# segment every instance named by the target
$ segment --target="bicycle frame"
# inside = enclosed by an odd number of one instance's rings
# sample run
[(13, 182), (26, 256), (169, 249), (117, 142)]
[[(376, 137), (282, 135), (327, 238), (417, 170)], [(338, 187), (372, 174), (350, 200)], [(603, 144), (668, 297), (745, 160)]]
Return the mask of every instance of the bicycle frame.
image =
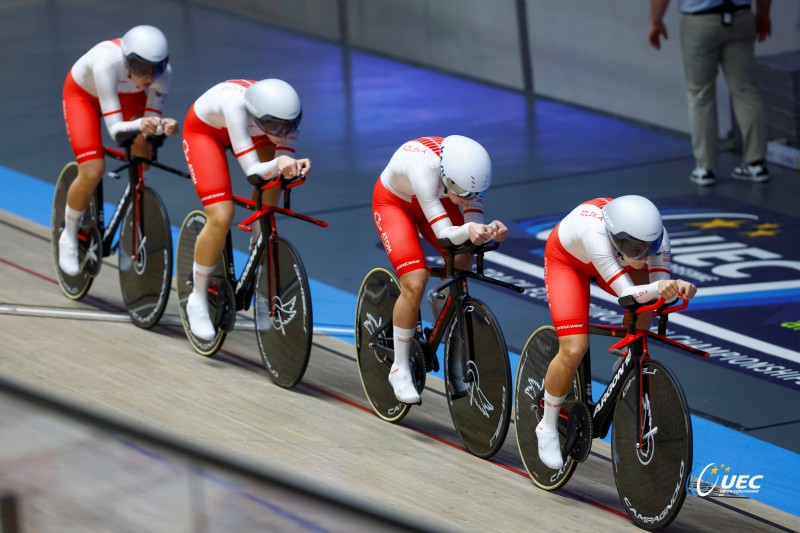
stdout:
[[(227, 278), (234, 289), (234, 296), (237, 310), (246, 310), (250, 307), (255, 289), (255, 266), (261, 264), (266, 251), (268, 265), (275, 265), (273, 242), (279, 237), (275, 217), (277, 213), (309, 222), (327, 228), (327, 222), (295, 212), (290, 207), (291, 189), (304, 183), (306, 176), (297, 176), (290, 179), (277, 178), (265, 183), (259, 176), (251, 176), (247, 178), (254, 186), (255, 200), (233, 195), (234, 204), (255, 212), (238, 224), (238, 228), (249, 233), (253, 231), (252, 224), (258, 222), (261, 231), (249, 255), (241, 275), (237, 280), (234, 269), (232, 235), (229, 230), (226, 240), (225, 252), (228, 266)], [(284, 206), (263, 205), (262, 191), (279, 186), (283, 192)], [(273, 301), (276, 291), (275, 284), (270, 277), (269, 301)], [(270, 316), (274, 316), (274, 306), (270, 306)]]
[[(103, 183), (102, 178), (95, 190), (94, 195), (98, 211), (97, 226), (102, 238), (102, 256), (107, 257), (116, 251), (119, 243), (114, 244), (113, 240), (122, 221), (123, 216), (131, 202), (135, 200), (134, 211), (134, 219), (140, 228), (143, 224), (142, 219), (141, 192), (145, 185), (142, 165), (146, 164), (189, 179), (189, 174), (157, 162), (157, 150), (163, 143), (163, 136), (155, 136), (147, 138), (153, 148), (152, 158), (132, 156), (131, 150), (134, 138), (129, 138), (121, 143), (125, 151), (104, 147), (104, 154), (113, 159), (125, 162), (120, 167), (106, 174), (119, 180), (121, 171), (128, 169), (128, 183), (117, 204), (108, 225), (105, 225)], [(133, 231), (133, 238), (134, 260), (138, 261), (141, 248), (139, 240), (141, 232)]]
[[(665, 336), (668, 314), (685, 309), (689, 303), (685, 298), (682, 303), (674, 307), (663, 308), (663, 299), (649, 306), (640, 306), (630, 297), (620, 299), (620, 303), (626, 308), (627, 327), (590, 324), (589, 329), (590, 335), (624, 337), (608, 349), (611, 353), (627, 348), (628, 355), (613, 376), (597, 403), (592, 402), (591, 373), (591, 359), (590, 350), (586, 353), (580, 367), (582, 373), (586, 403), (592, 415), (593, 438), (603, 438), (607, 435), (611, 425), (615, 406), (624, 384), (631, 373), (635, 373), (635, 382), (639, 390), (639, 401), (637, 405), (637, 419), (639, 430), (639, 448), (648, 437), (643, 432), (642, 418), (644, 393), (643, 388), (643, 363), (651, 359), (649, 353), (648, 338), (663, 343), (701, 357), (708, 358), (708, 353), (672, 340)], [(649, 330), (637, 329), (635, 315), (655, 312), (659, 319), (657, 334)]]
[[(448, 278), (432, 291), (439, 293), (450, 286), (451, 288), (440, 313), (430, 330), (426, 330), (424, 338), (425, 343), (433, 360), (434, 370), (438, 370), (438, 361), (433, 354), (435, 354), (451, 324), (455, 321), (456, 332), (465, 340), (466, 357), (468, 361), (472, 356), (472, 335), (467, 335), (465, 329), (465, 321), (456, 319), (465, 315), (464, 302), (469, 295), (467, 279), (475, 279), (510, 289), (521, 293), (523, 289), (512, 284), (491, 278), (484, 275), (484, 254), (497, 248), (500, 244), (494, 243), (488, 246), (482, 245), (471, 245), (455, 247), (446, 240), (440, 240), (439, 244), (445, 248), (445, 267), (428, 267), (430, 275), (442, 278)], [(388, 321), (372, 334), (370, 341), (375, 350), (385, 358), (393, 352), (393, 350), (377, 342), (379, 336), (387, 331), (393, 321)], [(465, 253), (474, 253), (476, 257), (476, 271), (455, 269), (455, 256)]]

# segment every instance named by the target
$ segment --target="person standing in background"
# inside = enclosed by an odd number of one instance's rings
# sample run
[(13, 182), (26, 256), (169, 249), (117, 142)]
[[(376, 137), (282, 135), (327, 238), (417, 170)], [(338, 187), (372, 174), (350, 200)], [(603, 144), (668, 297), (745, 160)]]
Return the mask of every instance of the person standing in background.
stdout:
[[(771, 33), (770, 0), (755, 0), (755, 14), (751, 10), (751, 0), (680, 0), (681, 22), (680, 30), (683, 64), (686, 79), (693, 151), (696, 165), (690, 176), (692, 182), (704, 186), (715, 185), (716, 179), (713, 168), (716, 162), (718, 135), (716, 99), (716, 80), (719, 67), (721, 67), (732, 97), (735, 119), (743, 136), (743, 163), (733, 169), (731, 176), (739, 180), (761, 183), (770, 180), (766, 162), (766, 118), (753, 76), (755, 41), (763, 42)], [(660, 38), (668, 39), (668, 33), (663, 18), (670, 0), (652, 0), (648, 37), (651, 45), (660, 50)]]

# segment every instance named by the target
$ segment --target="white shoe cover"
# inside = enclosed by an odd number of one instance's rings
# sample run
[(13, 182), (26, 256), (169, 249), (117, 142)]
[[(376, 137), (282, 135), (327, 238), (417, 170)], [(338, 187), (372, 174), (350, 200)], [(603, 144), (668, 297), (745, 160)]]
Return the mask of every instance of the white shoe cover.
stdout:
[(559, 435), (558, 431), (552, 431), (545, 428), (540, 424), (536, 429), (539, 458), (547, 467), (555, 470), (559, 470), (564, 466), (559, 439)]
[(58, 256), (59, 267), (64, 274), (71, 276), (77, 275), (80, 271), (78, 256), (78, 248), (77, 239), (71, 239), (66, 233), (66, 231), (62, 231), (59, 239)]
[(186, 307), (187, 316), (192, 334), (199, 339), (206, 340), (211, 340), (216, 336), (216, 332), (210, 318), (207, 302), (198, 303), (194, 293), (191, 293), (188, 299)]
[(390, 371), (389, 376), (389, 381), (392, 386), (395, 395), (398, 400), (404, 403), (411, 404), (416, 404), (420, 403), (420, 396), (415, 387), (410, 371), (393, 366)]

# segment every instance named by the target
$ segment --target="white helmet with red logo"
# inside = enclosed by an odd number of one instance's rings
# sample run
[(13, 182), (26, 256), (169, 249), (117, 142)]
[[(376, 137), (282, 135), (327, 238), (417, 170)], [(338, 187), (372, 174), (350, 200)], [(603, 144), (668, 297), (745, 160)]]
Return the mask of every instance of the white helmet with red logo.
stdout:
[(492, 178), (491, 160), (486, 150), (482, 145), (470, 138), (459, 135), (451, 135), (443, 139), (441, 151), (440, 166), (443, 183), (448, 191), (458, 196), (469, 199), (473, 198), (486, 191), (491, 184)]
[(294, 88), (288, 83), (279, 79), (264, 79), (253, 84), (245, 90), (244, 95), (245, 106), (259, 128), (266, 133), (280, 137), (285, 137), (290, 133), (297, 130), (302, 118), (302, 109), (300, 99)]
[(148, 25), (141, 25), (132, 28), (125, 33), (120, 42), (120, 47), (125, 59), (126, 65), (131, 73), (142, 77), (149, 76), (159, 77), (165, 71), (168, 63), (169, 50), (167, 40), (163, 33), (156, 27)]
[(659, 210), (649, 199), (636, 195), (626, 195), (614, 199), (607, 203), (602, 211), (607, 233), (615, 247), (622, 255), (635, 259), (640, 259), (656, 253), (660, 248), (664, 231), (662, 219)]

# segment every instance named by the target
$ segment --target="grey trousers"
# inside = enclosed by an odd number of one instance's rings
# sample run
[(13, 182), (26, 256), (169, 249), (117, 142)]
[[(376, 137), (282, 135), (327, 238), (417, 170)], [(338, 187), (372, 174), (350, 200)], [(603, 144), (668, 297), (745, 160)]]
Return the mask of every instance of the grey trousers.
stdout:
[(719, 139), (716, 100), (716, 79), (720, 65), (732, 97), (735, 119), (742, 133), (744, 163), (764, 159), (766, 154), (766, 120), (762, 104), (754, 80), (754, 49), (756, 37), (754, 15), (750, 10), (742, 10), (734, 13), (733, 25), (722, 26), (720, 14), (686, 15), (681, 16), (681, 45), (688, 96), (689, 115), (691, 127), (693, 152), (697, 167), (711, 170), (716, 163), (717, 149)]

